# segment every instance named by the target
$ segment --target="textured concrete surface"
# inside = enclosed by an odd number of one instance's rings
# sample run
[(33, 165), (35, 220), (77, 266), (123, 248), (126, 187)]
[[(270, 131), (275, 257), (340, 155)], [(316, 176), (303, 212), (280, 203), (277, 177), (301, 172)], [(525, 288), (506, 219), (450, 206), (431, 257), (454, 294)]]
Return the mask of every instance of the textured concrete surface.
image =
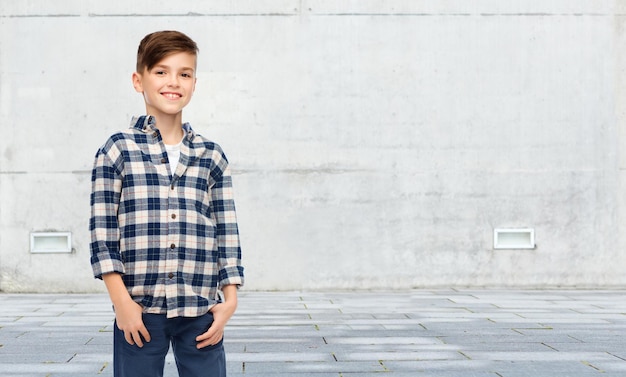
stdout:
[[(405, 377), (425, 376), (442, 377), (497, 377), (622, 376), (626, 374), (626, 291), (575, 291), (447, 290), (415, 290), (403, 292), (242, 292), (239, 310), (228, 326), (226, 340), (229, 376), (366, 377), (384, 376)], [(112, 315), (107, 295), (26, 295), (0, 294), (0, 374), (4, 377), (111, 376)], [(170, 354), (166, 364), (166, 376), (176, 376), (174, 361)]]
[[(0, 290), (7, 291), (96, 292), (104, 288), (91, 279), (87, 263), (90, 172), (95, 152), (109, 135), (127, 126), (131, 116), (144, 112), (143, 101), (130, 85), (137, 45), (144, 34), (161, 29), (180, 29), (196, 39), (200, 48), (197, 91), (183, 117), (200, 133), (221, 144), (232, 165), (245, 262), (254, 290), (438, 287), (460, 286), (573, 287), (626, 287), (626, 191), (623, 178), (626, 174), (626, 1), (469, 0), (427, 1), (385, 0), (341, 1), (319, 0), (194, 1), (136, 0), (89, 1), (1, 0), (0, 13)], [(29, 254), (30, 231), (70, 231), (73, 235), (73, 254)], [(537, 247), (533, 250), (493, 250), (493, 228), (535, 228)]]

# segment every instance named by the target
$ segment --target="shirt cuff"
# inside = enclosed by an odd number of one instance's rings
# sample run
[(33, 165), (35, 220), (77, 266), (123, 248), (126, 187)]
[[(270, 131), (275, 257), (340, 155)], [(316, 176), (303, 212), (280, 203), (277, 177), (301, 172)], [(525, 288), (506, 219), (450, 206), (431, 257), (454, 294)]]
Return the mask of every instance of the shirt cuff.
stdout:
[(125, 272), (124, 266), (122, 262), (118, 260), (111, 259), (107, 260), (102, 260), (92, 264), (93, 273), (95, 278), (102, 279), (102, 275), (110, 273), (117, 273), (124, 274)]
[(220, 272), (220, 277), (219, 286), (220, 288), (224, 286), (231, 285), (236, 285), (240, 287), (244, 285), (243, 267), (239, 266), (234, 266), (228, 267), (223, 268)]

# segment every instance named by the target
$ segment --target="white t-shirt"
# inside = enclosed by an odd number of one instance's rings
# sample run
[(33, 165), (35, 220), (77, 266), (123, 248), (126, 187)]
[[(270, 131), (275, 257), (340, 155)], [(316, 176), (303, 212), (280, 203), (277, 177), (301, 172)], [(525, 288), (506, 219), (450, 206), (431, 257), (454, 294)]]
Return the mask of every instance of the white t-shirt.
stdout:
[(172, 145), (165, 144), (165, 146), (168, 157), (170, 168), (170, 172), (173, 176), (178, 164), (180, 159), (180, 150), (183, 140), (182, 138), (181, 140), (178, 144)]

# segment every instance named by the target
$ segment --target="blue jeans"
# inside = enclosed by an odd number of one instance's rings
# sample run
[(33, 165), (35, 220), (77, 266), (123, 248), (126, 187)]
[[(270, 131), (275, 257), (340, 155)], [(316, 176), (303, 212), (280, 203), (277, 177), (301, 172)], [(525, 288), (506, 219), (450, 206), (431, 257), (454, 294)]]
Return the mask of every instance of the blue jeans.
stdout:
[(208, 330), (213, 321), (213, 313), (208, 313), (203, 316), (192, 318), (180, 317), (167, 319), (165, 315), (153, 314), (143, 314), (143, 321), (151, 337), (151, 342), (144, 342), (143, 348), (128, 344), (124, 337), (124, 333), (114, 324), (114, 377), (163, 377), (165, 359), (171, 343), (178, 371), (180, 377), (226, 377), (226, 366), (223, 342), (197, 350), (195, 338)]

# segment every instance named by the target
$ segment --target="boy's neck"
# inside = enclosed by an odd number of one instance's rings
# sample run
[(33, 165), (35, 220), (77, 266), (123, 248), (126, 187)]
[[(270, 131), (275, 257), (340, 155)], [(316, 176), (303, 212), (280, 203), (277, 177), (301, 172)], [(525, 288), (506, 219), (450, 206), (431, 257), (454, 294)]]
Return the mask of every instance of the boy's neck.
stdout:
[(182, 129), (182, 113), (171, 116), (165, 116), (161, 115), (154, 116), (156, 119), (156, 127), (160, 133), (164, 143), (170, 145), (174, 145), (179, 143), (183, 137), (184, 133)]

